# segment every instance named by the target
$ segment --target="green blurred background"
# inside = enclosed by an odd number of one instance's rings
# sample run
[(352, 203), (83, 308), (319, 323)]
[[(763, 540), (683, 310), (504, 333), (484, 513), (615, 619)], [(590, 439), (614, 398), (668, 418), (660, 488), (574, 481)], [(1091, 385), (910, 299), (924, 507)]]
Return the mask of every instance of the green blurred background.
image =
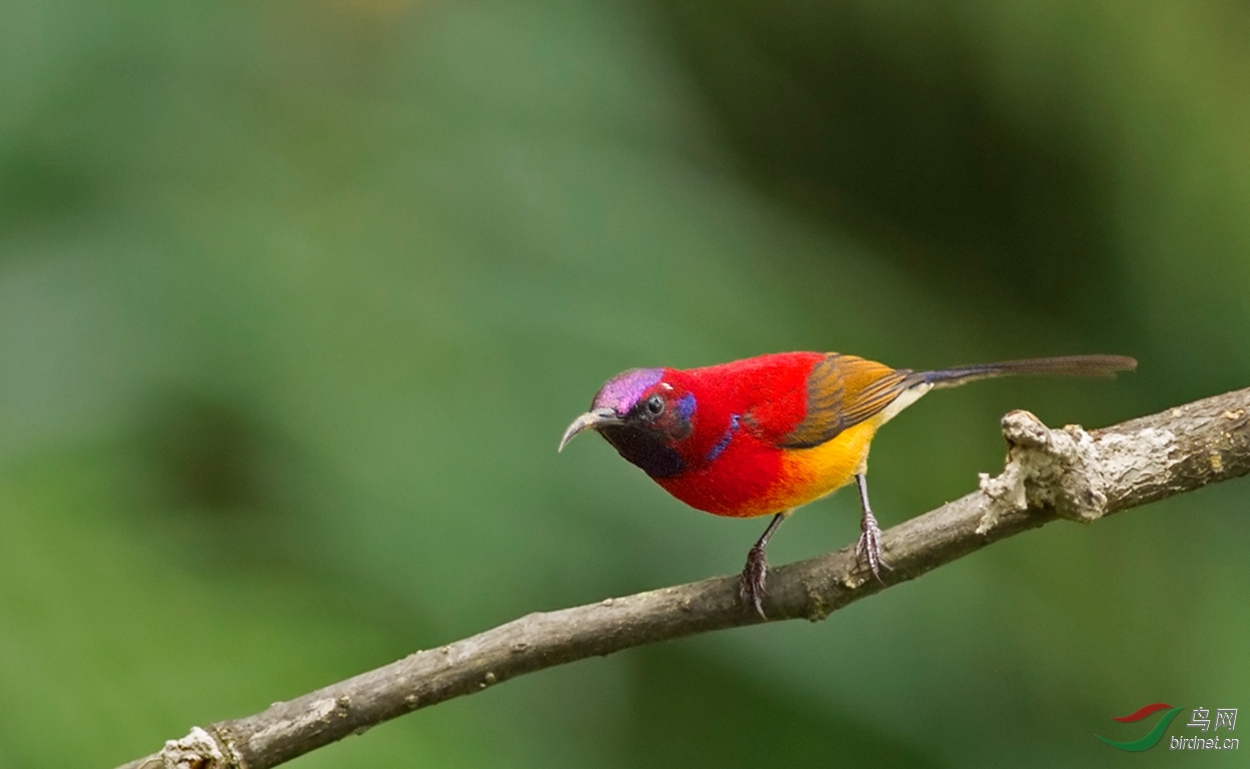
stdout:
[[(629, 366), (694, 366), (787, 349), (845, 350), (907, 368), (1088, 351), (1136, 355), (1140, 371), (1112, 382), (1011, 379), (935, 395), (882, 432), (873, 454), (874, 505), (887, 526), (975, 489), (976, 473), (1002, 467), (1001, 413), (1027, 407), (1050, 423), (1098, 426), (1250, 384), (1250, 12), (1242, 2), (1089, 2), (421, 2), (370, 0), (204, 3), (15, 1), (0, 8), (0, 767), (111, 766), (150, 752), (194, 725), (236, 716), (527, 613), (735, 571), (764, 522), (721, 520), (685, 509), (593, 437), (556, 456), (557, 437), (606, 378)], [(1166, 743), (1145, 754), (1118, 753), (1093, 738), (1134, 739), (1146, 729), (1111, 721), (1149, 702), (1250, 709), (1250, 532), (1242, 480), (1083, 527), (1063, 522), (1011, 540), (812, 625), (793, 623), (689, 639), (551, 670), (407, 717), (295, 761), (295, 767), (369, 767), (1172, 766)], [(847, 545), (858, 534), (855, 495), (842, 493), (795, 516), (769, 549), (775, 564)], [(1241, 753), (1186, 756), (1187, 765), (1236, 766)]]

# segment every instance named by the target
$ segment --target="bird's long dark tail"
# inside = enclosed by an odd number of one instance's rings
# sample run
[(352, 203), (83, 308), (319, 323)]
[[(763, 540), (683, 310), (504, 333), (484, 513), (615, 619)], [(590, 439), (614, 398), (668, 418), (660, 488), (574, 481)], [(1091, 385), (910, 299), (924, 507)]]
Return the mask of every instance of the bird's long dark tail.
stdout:
[(940, 387), (957, 386), (973, 380), (1016, 375), (1051, 375), (1101, 377), (1112, 377), (1116, 372), (1136, 369), (1137, 361), (1131, 357), (1107, 355), (1084, 355), (1007, 361), (996, 363), (963, 366), (940, 370), (913, 373), (908, 379)]

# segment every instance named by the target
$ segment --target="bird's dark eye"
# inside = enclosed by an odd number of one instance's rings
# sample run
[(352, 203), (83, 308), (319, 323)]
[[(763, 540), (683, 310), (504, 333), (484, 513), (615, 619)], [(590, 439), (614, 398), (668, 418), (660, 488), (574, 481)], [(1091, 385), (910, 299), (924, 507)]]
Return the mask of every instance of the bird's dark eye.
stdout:
[(646, 401), (646, 407), (648, 412), (655, 416), (662, 414), (665, 408), (665, 401), (660, 395), (656, 394), (649, 397)]

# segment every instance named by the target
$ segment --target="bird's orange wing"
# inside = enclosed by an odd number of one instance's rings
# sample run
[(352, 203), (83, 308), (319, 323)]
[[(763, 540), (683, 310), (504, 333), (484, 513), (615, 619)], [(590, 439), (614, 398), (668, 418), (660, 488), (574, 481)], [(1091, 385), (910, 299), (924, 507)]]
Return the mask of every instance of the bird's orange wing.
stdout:
[(807, 379), (806, 417), (777, 445), (783, 448), (810, 448), (827, 442), (846, 429), (880, 413), (912, 383), (907, 380), (912, 371), (905, 369), (893, 369), (885, 365), (854, 356), (830, 353), (813, 368)]

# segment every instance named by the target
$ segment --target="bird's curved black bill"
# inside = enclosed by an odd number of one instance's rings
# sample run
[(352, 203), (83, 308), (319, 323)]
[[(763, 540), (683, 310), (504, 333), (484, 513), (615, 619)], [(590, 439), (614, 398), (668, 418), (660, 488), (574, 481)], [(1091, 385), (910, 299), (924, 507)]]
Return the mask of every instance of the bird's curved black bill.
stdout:
[(598, 429), (606, 425), (618, 425), (623, 423), (612, 409), (603, 408), (590, 411), (579, 416), (568, 426), (561, 439), (558, 448), (558, 453), (578, 434), (587, 429)]

